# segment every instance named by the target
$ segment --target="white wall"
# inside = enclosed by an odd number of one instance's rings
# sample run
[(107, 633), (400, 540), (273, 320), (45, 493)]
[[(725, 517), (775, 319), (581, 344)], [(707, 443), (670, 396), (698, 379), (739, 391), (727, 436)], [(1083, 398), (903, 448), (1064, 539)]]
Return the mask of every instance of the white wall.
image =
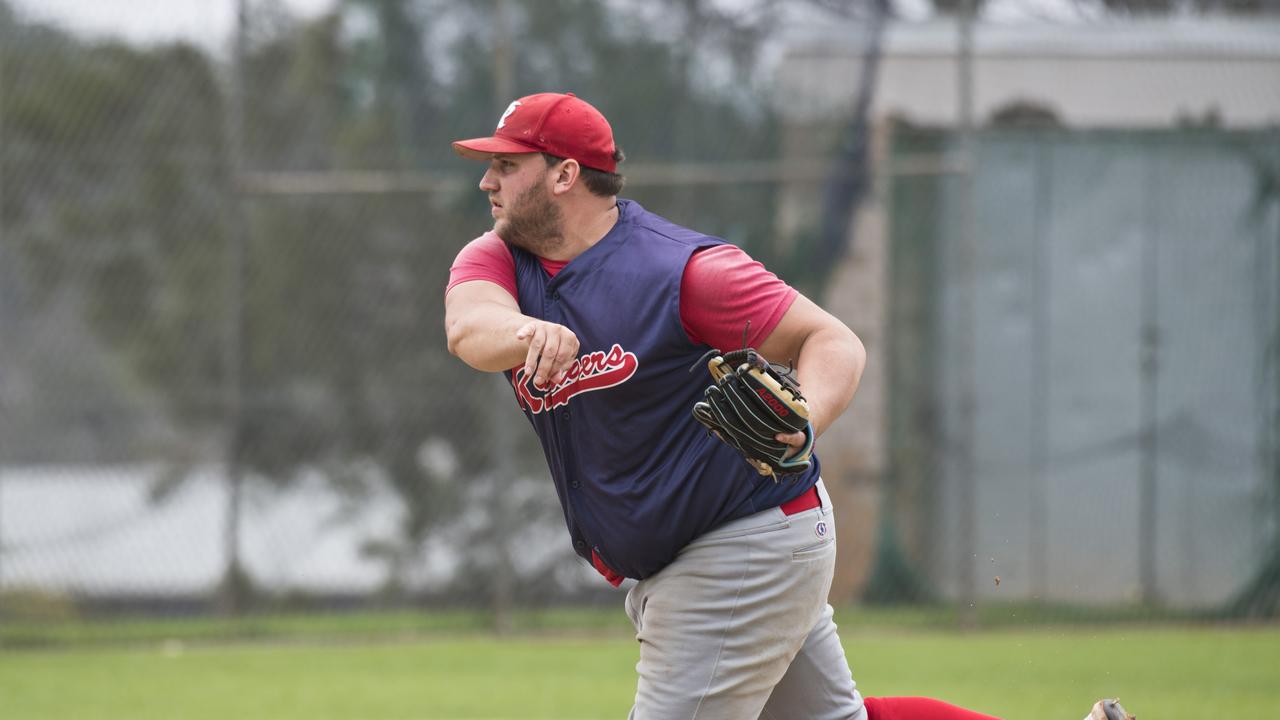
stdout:
[[(1280, 23), (1273, 21), (1150, 21), (1126, 25), (980, 26), (975, 33), (975, 113), (981, 121), (1010, 101), (1033, 100), (1054, 108), (1068, 125), (1086, 127), (1158, 127), (1172, 125), (1183, 115), (1201, 116), (1215, 108), (1225, 127), (1251, 127), (1280, 123)], [(956, 118), (957, 106), (956, 30), (952, 23), (892, 24), (887, 34), (874, 107), (875, 115), (900, 114), (921, 124), (948, 124)], [(863, 50), (856, 41), (830, 38), (790, 49), (779, 69), (779, 104), (789, 118), (802, 121), (840, 115), (851, 107)]]

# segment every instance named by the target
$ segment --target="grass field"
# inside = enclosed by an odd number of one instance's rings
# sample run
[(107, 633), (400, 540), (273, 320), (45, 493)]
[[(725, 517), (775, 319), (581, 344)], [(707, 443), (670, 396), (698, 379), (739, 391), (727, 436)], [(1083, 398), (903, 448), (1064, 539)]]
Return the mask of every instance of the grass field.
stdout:
[[(503, 638), (475, 628), (469, 614), (439, 617), (421, 615), (260, 620), (236, 629), (210, 621), (66, 624), (41, 644), (11, 627), (0, 634), (10, 649), (0, 652), (0, 716), (7, 720), (106, 720), (269, 718), (281, 720), (420, 720), (454, 718), (558, 718), (568, 720), (625, 717), (633, 692), (637, 647), (613, 613), (581, 616), (555, 615), (521, 623), (519, 632)], [(1201, 720), (1208, 716), (1245, 719), (1280, 718), (1280, 626), (1092, 625), (1013, 626), (967, 633), (937, 627), (909, 616), (842, 613), (842, 636), (861, 689), (871, 695), (919, 694), (939, 697), (1012, 720), (1080, 719), (1096, 697), (1117, 695), (1144, 720)]]

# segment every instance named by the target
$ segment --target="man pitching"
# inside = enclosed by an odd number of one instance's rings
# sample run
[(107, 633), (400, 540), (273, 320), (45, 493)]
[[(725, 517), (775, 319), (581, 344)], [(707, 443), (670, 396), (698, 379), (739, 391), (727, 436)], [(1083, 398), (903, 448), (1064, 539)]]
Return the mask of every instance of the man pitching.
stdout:
[[(731, 244), (667, 221), (618, 196), (624, 184), (610, 124), (596, 108), (571, 94), (542, 93), (517, 99), (503, 113), (492, 136), (453, 143), (456, 153), (489, 163), (478, 186), (489, 196), (494, 227), (458, 253), (446, 293), (446, 331), (450, 351), (477, 370), (504, 373), (543, 447), (574, 549), (616, 587), (625, 577), (638, 580), (624, 602), (641, 646), (633, 719), (890, 719), (979, 720), (988, 717), (927, 698), (863, 698), (856, 689), (827, 602), (835, 561), (835, 522), (812, 443), (850, 404), (865, 363), (864, 347), (852, 331)], [(1119, 708), (1098, 703), (1091, 718), (1117, 720)], [(794, 362), (793, 373), (770, 365), (769, 360)]]

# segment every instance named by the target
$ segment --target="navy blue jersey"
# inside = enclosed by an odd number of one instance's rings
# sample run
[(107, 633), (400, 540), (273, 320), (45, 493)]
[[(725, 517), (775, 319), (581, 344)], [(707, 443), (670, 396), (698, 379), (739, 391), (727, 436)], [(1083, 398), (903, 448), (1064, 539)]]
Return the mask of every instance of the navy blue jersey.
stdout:
[(817, 483), (819, 468), (816, 456), (810, 471), (778, 479), (759, 475), (736, 452), (712, 436), (690, 414), (711, 379), (703, 366), (688, 372), (708, 348), (693, 344), (682, 327), (679, 309), (680, 284), (685, 265), (695, 250), (724, 242), (679, 226), (621, 199), (617, 223), (603, 239), (577, 257), (552, 278), (533, 254), (512, 246), (520, 309), (527, 315), (567, 326), (580, 340), (579, 356), (559, 385), (538, 390), (520, 367), (508, 374), (519, 403), (541, 441), (576, 551), (590, 562), (593, 551), (609, 568), (627, 577), (642, 579), (662, 570), (689, 541), (727, 521), (773, 507), (802, 494)]

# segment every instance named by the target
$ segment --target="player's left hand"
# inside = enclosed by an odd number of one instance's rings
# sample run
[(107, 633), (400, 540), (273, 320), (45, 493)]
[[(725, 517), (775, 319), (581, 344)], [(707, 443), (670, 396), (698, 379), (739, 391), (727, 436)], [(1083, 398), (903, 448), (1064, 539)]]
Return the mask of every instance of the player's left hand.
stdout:
[(787, 453), (787, 457), (791, 457), (797, 452), (804, 448), (807, 442), (806, 435), (802, 432), (796, 432), (792, 433), (779, 433), (775, 435), (775, 439), (792, 447), (792, 449)]
[[(790, 458), (799, 453), (803, 452), (810, 441), (804, 430), (794, 432), (783, 432), (775, 435), (775, 439), (791, 447), (791, 450), (787, 452), (786, 458)], [(809, 410), (809, 415), (810, 427), (813, 428), (815, 433), (818, 426), (818, 422), (815, 417), (813, 410), (806, 402), (806, 406)]]

